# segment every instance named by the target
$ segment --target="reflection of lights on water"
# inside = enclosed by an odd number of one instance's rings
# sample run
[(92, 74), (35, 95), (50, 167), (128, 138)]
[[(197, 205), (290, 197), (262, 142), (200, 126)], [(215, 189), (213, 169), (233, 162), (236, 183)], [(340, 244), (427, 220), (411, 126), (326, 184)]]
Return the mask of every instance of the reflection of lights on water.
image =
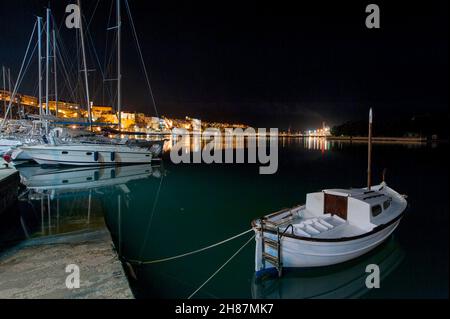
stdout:
[(314, 137), (310, 136), (304, 140), (304, 147), (309, 150), (319, 150), (323, 152), (331, 149), (331, 142), (326, 139), (327, 138), (319, 137)]
[[(250, 144), (253, 148), (257, 148), (259, 137), (250, 137), (246, 136), (242, 138), (223, 136), (218, 135), (214, 137), (206, 137), (199, 134), (190, 135), (189, 133), (185, 135), (171, 135), (166, 141), (163, 146), (163, 152), (170, 152), (176, 144), (178, 149), (182, 149), (187, 153), (194, 152), (201, 152), (207, 144), (210, 149), (214, 148), (215, 151), (221, 151), (229, 149), (237, 150), (238, 149), (247, 149)], [(267, 142), (270, 138), (265, 138)]]

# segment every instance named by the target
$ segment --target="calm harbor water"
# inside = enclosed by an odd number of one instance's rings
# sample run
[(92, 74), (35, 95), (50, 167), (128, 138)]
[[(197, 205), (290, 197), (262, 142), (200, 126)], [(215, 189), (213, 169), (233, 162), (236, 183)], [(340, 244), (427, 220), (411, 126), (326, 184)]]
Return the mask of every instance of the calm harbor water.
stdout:
[[(126, 259), (147, 261), (180, 254), (209, 245), (249, 229), (251, 219), (282, 208), (304, 203), (306, 193), (326, 188), (344, 187), (363, 187), (366, 180), (367, 144), (286, 138), (279, 141), (279, 168), (275, 175), (258, 175), (259, 164), (172, 164), (166, 150), (163, 163), (104, 169), (93, 168), (76, 169), (62, 168), (45, 170), (37, 167), (21, 167), (21, 173), (29, 188), (21, 197), (17, 213), (0, 226), (0, 249), (4, 249), (28, 237), (42, 236), (82, 229), (102, 227), (104, 221), (112, 235), (120, 255)], [(283, 278), (260, 281), (254, 280), (254, 243), (249, 244), (194, 297), (213, 298), (397, 298), (448, 297), (448, 165), (447, 144), (375, 144), (373, 148), (373, 181), (380, 181), (383, 168), (387, 168), (386, 180), (391, 187), (408, 196), (409, 208), (398, 229), (388, 241), (371, 253), (349, 263), (321, 269), (287, 271)], [(180, 259), (149, 265), (133, 266), (135, 278), (129, 277), (136, 297), (169, 298), (185, 298), (193, 292), (250, 238), (249, 234), (218, 247)], [(365, 289), (365, 265), (376, 262), (381, 268), (381, 289)]]

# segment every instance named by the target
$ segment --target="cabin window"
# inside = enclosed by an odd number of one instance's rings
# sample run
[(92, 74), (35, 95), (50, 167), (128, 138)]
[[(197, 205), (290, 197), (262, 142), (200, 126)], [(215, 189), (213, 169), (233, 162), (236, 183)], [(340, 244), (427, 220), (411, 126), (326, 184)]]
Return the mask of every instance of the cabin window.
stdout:
[(379, 215), (382, 211), (382, 209), (381, 205), (376, 205), (372, 207), (372, 216), (375, 217)]
[(383, 209), (385, 210), (389, 208), (391, 203), (391, 199), (387, 199), (389, 200), (384, 201), (383, 205)]
[(91, 153), (93, 152), (87, 152), (86, 155), (88, 155), (88, 156), (93, 154)]
[(62, 154), (68, 154), (68, 152), (66, 151), (62, 151)]

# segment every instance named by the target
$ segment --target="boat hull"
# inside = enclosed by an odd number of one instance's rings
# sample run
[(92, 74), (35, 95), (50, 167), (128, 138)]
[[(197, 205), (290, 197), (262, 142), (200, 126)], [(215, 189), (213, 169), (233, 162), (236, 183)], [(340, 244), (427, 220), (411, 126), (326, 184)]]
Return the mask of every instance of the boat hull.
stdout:
[(68, 149), (55, 147), (41, 148), (28, 147), (23, 150), (38, 163), (42, 165), (63, 165), (86, 166), (118, 165), (127, 164), (142, 164), (151, 163), (153, 157), (150, 151), (134, 151), (132, 148), (124, 150), (123, 148), (108, 147), (106, 148), (93, 145), (91, 146), (84, 146), (77, 148), (72, 148)]
[(30, 161), (34, 159), (25, 151), (21, 148), (20, 147), (15, 149), (14, 149), (11, 154), (11, 159), (14, 161)]
[[(283, 267), (314, 267), (327, 266), (345, 262), (363, 255), (375, 248), (387, 239), (397, 227), (400, 222), (400, 218), (378, 231), (359, 238), (347, 240), (344, 238), (340, 240), (332, 241), (316, 241), (308, 239), (301, 239), (284, 236), (281, 240), (281, 259)], [(264, 265), (262, 258), (262, 251), (261, 235), (259, 230), (255, 229), (256, 236), (255, 261), (255, 270), (258, 271), (269, 268), (276, 267), (266, 260)], [(276, 240), (276, 234), (265, 233), (265, 237)], [(271, 248), (266, 248), (267, 252), (273, 255), (278, 253)]]

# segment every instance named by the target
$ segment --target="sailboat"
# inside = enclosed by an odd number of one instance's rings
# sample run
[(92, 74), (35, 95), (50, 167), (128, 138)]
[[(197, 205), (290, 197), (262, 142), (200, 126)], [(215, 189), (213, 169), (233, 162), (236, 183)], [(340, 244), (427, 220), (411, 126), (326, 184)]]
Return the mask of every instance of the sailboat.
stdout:
[[(94, 141), (90, 143), (75, 142), (61, 143), (53, 138), (49, 144), (41, 144), (21, 147), (21, 149), (38, 163), (42, 165), (74, 165), (78, 166), (95, 165), (107, 165), (140, 164), (150, 163), (153, 159), (159, 156), (162, 150), (162, 141), (156, 141), (144, 147), (139, 145), (108, 143)], [(121, 53), (121, 27), (120, 0), (117, 0), (117, 26), (113, 28), (117, 29), (117, 99), (118, 123), (119, 131), (121, 128)], [(91, 116), (89, 90), (83, 28), (83, 21), (80, 24), (80, 32), (86, 93), (86, 101), (88, 108), (89, 122), (91, 125)], [(77, 5), (80, 6), (80, 0)]]
[(406, 198), (387, 185), (384, 180), (378, 185), (371, 186), (372, 108), (369, 113), (368, 160), (368, 170), (367, 187), (347, 189), (325, 189), (319, 192), (310, 193), (306, 195), (306, 204), (283, 210), (262, 217), (252, 221), (252, 226), (256, 235), (255, 266), (256, 273), (263, 273), (266, 268), (276, 268), (280, 277), (283, 267), (317, 267), (338, 264), (358, 257), (372, 250), (386, 240), (398, 226), (404, 214), (407, 204)]

